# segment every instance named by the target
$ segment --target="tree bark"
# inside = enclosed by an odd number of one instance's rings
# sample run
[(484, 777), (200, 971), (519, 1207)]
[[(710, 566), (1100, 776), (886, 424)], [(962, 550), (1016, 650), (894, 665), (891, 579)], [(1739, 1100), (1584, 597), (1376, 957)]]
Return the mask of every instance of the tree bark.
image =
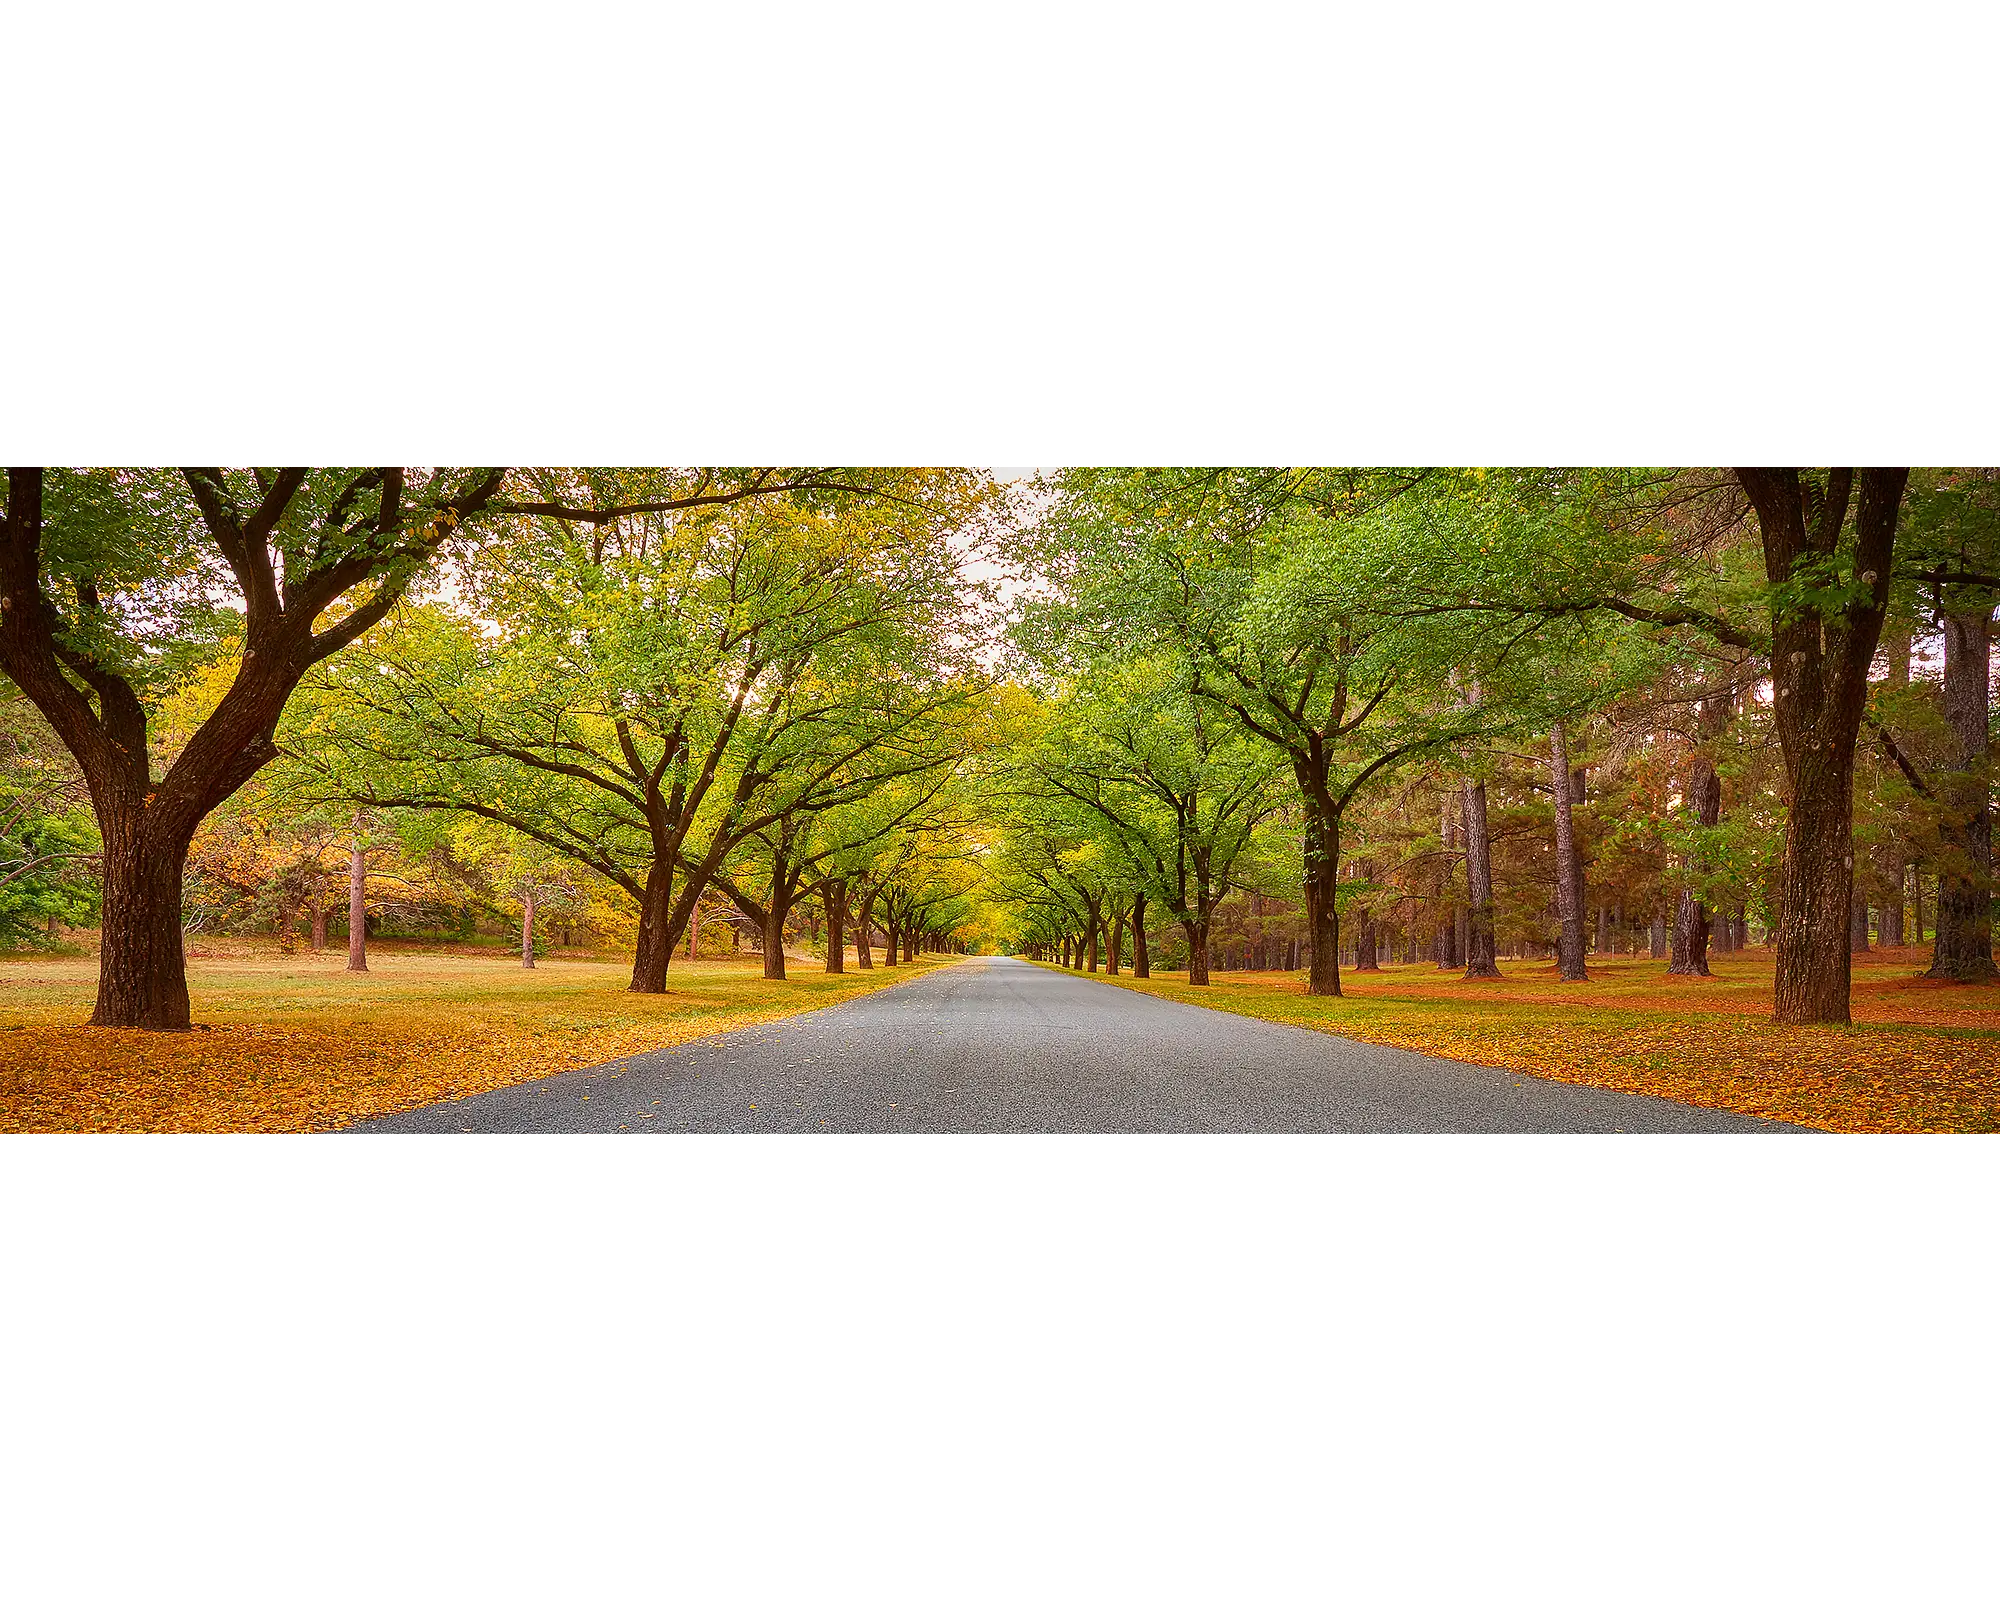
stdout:
[(855, 941), (858, 966), (864, 970), (872, 970), (872, 915), (876, 892), (871, 888), (862, 898), (855, 924)]
[(521, 964), (523, 968), (532, 970), (535, 966), (533, 939), (534, 914), (535, 908), (532, 888), (523, 888), (522, 900)]
[(349, 855), (348, 972), (367, 972), (366, 947), (366, 852), (358, 835), (359, 821), (357, 817), (357, 834), (350, 846)]
[(1365, 904), (1357, 902), (1356, 911), (1356, 954), (1355, 971), (1380, 971), (1377, 948), (1376, 926)]
[[(1852, 745), (1845, 750), (1820, 748), (1801, 750), (1789, 818), (1781, 887), (1783, 903), (1777, 942), (1776, 965), (1781, 988), (1777, 1020), (1784, 1022), (1845, 1022), (1849, 1020), (1852, 785)], [(1829, 839), (1840, 845), (1837, 855), (1824, 847)]]
[[(1888, 948), (1903, 947), (1905, 931), (1904, 903), (1906, 868), (1901, 841), (1897, 840), (1885, 847), (1878, 858), (1884, 881), (1891, 886), (1878, 909), (1878, 946)], [(1909, 686), (1914, 629), (1907, 621), (1885, 622), (1881, 649), (1887, 668), (1887, 683), (1891, 689), (1905, 689)]]
[(1146, 898), (1143, 892), (1135, 895), (1131, 916), (1133, 933), (1132, 968), (1135, 979), (1150, 979), (1150, 959), (1147, 943), (1144, 921)]
[(1866, 953), (1870, 948), (1870, 933), (1869, 910), (1865, 897), (1851, 889), (1850, 914), (1850, 954)]
[(1901, 862), (1893, 859), (1890, 864), (1891, 881), (1895, 884), (1894, 890), (1884, 896), (1882, 905), (1878, 909), (1878, 946), (1882, 948), (1898, 948), (1904, 945), (1904, 898), (1902, 884), (1903, 871)]
[(98, 994), (91, 1019), (93, 1025), (164, 1030), (181, 1030), (191, 1025), (181, 921), (182, 884), (187, 844), (175, 850), (148, 838), (143, 816), (125, 816), (99, 807), (103, 849), (102, 937)]
[(1962, 981), (1991, 980), (1997, 977), (1992, 940), (1990, 701), (1990, 606), (1945, 615), (1944, 703), (1946, 719), (1957, 741), (1959, 758), (1953, 770), (1943, 775), (1937, 788), (1953, 812), (1942, 826), (1933, 958), (1928, 976)]
[(1851, 570), (1858, 592), (1838, 608), (1772, 600), (1773, 711), (1792, 795), (1779, 888), (1781, 906), (1775, 951), (1774, 1017), (1779, 1023), (1850, 1022), (1849, 910), (1853, 872), (1852, 793), (1855, 742), (1866, 703), (1868, 676), (1886, 615), (1896, 526), (1909, 471), (1900, 468), (1830, 469), (1822, 483), (1793, 468), (1739, 468), (1734, 475), (1757, 513), (1769, 583), (1782, 586), (1838, 557), (1850, 502), (1855, 502)]
[(676, 939), (672, 923), (672, 868), (657, 860), (643, 883), (640, 904), (641, 915), (635, 951), (633, 973), (627, 992), (664, 994)]
[(762, 927), (763, 961), (763, 978), (771, 980), (784, 980), (787, 976), (783, 943), (784, 925), (789, 909), (780, 896), (774, 893), (773, 903), (766, 911)]
[(316, 953), (322, 953), (326, 947), (329, 916), (329, 908), (322, 903), (315, 906), (312, 912), (311, 931), (311, 948)]
[(845, 932), (848, 892), (847, 883), (843, 880), (836, 880), (822, 885), (821, 893), (826, 919), (825, 948), (826, 952), (825, 971), (831, 974), (844, 974)]
[(1551, 733), (1551, 766), (1555, 811), (1556, 890), (1559, 926), (1558, 969), (1561, 981), (1586, 981), (1583, 917), (1583, 883), (1573, 827), (1571, 772), (1567, 754), (1566, 730), (1558, 723)]
[(1126, 913), (1120, 909), (1109, 918), (1106, 945), (1106, 971), (1109, 976), (1119, 976), (1122, 954), (1122, 944)]
[(1309, 944), (1307, 994), (1319, 996), (1341, 996), (1339, 964), (1340, 934), (1337, 891), (1342, 817), (1333, 807), (1322, 774), (1304, 764), (1294, 763), (1304, 803), (1304, 868), (1303, 883)]
[(1210, 966), (1208, 944), (1209, 929), (1205, 920), (1184, 920), (1182, 924), (1189, 941), (1189, 986), (1209, 986)]
[[(1719, 693), (1704, 696), (1697, 706), (1698, 749), (1690, 763), (1683, 801), (1701, 829), (1713, 827), (1720, 821), (1721, 782), (1712, 757), (1712, 742), (1726, 729), (1734, 695)], [(1678, 975), (1711, 976), (1707, 958), (1713, 928), (1710, 908), (1699, 900), (1691, 888), (1682, 888), (1677, 903), (1669, 972)]]
[(1465, 827), (1469, 912), (1465, 978), (1469, 980), (1498, 979), (1491, 858), (1491, 837), (1484, 780), (1466, 779), (1463, 785), (1462, 805)]

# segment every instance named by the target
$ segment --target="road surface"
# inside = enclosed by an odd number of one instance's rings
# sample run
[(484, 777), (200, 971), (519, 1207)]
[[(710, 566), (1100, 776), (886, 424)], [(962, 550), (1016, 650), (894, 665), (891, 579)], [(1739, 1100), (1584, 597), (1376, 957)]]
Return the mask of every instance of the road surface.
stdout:
[(1191, 1006), (1000, 957), (977, 957), (847, 1002), (797, 1017), (356, 1125), (345, 1131), (395, 1133), (806, 1133), (1801, 1132), (1788, 1125), (1649, 1097), (1552, 1082)]

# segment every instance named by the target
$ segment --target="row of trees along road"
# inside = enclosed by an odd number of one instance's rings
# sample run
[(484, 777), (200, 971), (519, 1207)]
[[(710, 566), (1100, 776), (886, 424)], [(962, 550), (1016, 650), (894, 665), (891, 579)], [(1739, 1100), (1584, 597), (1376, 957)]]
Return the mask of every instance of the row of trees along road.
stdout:
[[(823, 810), (939, 763), (937, 717), (973, 693), (968, 606), (949, 544), (991, 504), (992, 480), (976, 472), (782, 468), (546, 472), (495, 468), (11, 470), (0, 532), (0, 665), (77, 762), (101, 838), (103, 954), (94, 1023), (155, 1028), (189, 1026), (182, 930), (182, 879), (196, 828), (290, 745), (326, 789), (376, 808), (446, 808), (488, 818), (600, 873), (641, 902), (635, 988), (657, 989), (702, 877), (786, 816)], [(154, 721), (197, 674), (221, 665), (219, 691), (175, 751), (161, 750)], [(365, 665), (342, 655), (376, 628)]]
[[(102, 912), (101, 1024), (186, 1027), (182, 927), (211, 904), (268, 903), (277, 919), (346, 917), (361, 962), (367, 903), (508, 904), (533, 958), (535, 918), (633, 927), (633, 989), (658, 992), (702, 905), (751, 930), (780, 978), (786, 927), (813, 920), (835, 965), (884, 928), (895, 960), (985, 926), (1032, 950), (1144, 968), (1162, 929), (1186, 947), (1190, 979), (1204, 982), (1218, 927), (1299, 961), (1311, 993), (1339, 994), (1343, 949), (1363, 968), (1419, 951), (1489, 979), (1500, 951), (1551, 947), (1563, 976), (1587, 981), (1586, 953), (1635, 936), (1690, 974), (1761, 922), (1773, 938), (1780, 1021), (1844, 1021), (1853, 947), (1904, 941), (1932, 907), (1938, 977), (1992, 977), (1990, 620), (2000, 585), (2000, 484), (1989, 469), (1437, 470), (1075, 469), (1014, 494), (979, 471), (900, 469), (194, 469), (167, 471), (9, 469), (0, 538), (0, 666), (15, 687), (0, 808), (0, 912), (21, 929)], [(965, 558), (981, 544), (1020, 578), (1003, 660)]]
[[(1487, 472), (1206, 469), (1068, 471), (1041, 484), (1039, 514), (1012, 530), (1007, 549), (1027, 587), (1014, 634), (1030, 729), (1002, 764), (1010, 810), (992, 884), (1022, 945), (1083, 961), (1155, 904), (1186, 927), (1191, 982), (1204, 982), (1207, 926), (1223, 893), (1283, 894), (1286, 863), (1302, 905), (1310, 993), (1339, 994), (1343, 907), (1361, 921), (1356, 960), (1375, 965), (1373, 922), (1383, 906), (1447, 900), (1459, 869), (1462, 930), (1439, 925), (1440, 961), (1491, 978), (1497, 938), (1523, 920), (1496, 899), (1496, 882), (1545, 888), (1561, 975), (1586, 980), (1585, 851), (1630, 878), (1650, 868), (1654, 942), (1679, 971), (1703, 972), (1713, 929), (1733, 945), (1752, 906), (1773, 928), (1779, 1021), (1847, 1021), (1851, 948), (1873, 893), (1898, 943), (1909, 867), (1927, 861), (1937, 883), (1935, 975), (1991, 977), (1988, 635), (2000, 573), (2000, 497), (1990, 470), (1751, 469)], [(1231, 775), (1254, 767), (1253, 748), (1289, 780), (1234, 800)], [(1612, 826), (1587, 799), (1589, 770), (1629, 797)], [(1940, 680), (1912, 682), (1912, 649), (1933, 638), (1942, 649)], [(1430, 805), (1436, 844), (1412, 854), (1411, 802)], [(1857, 777), (1867, 825), (1856, 857)]]

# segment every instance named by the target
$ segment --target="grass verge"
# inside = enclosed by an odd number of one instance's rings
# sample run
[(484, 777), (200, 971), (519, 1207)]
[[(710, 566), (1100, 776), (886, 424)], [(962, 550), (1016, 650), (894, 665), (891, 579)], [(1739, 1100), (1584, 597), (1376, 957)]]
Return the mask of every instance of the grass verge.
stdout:
[(1712, 959), (1713, 979), (1669, 977), (1664, 962), (1616, 957), (1591, 959), (1589, 984), (1561, 984), (1546, 962), (1502, 962), (1502, 979), (1475, 983), (1425, 967), (1392, 967), (1380, 973), (1342, 972), (1344, 997), (1307, 997), (1298, 973), (1216, 973), (1206, 989), (1190, 987), (1183, 972), (1140, 979), (1077, 974), (1175, 1000), (1548, 1079), (1644, 1094), (1840, 1132), (2000, 1132), (2000, 987), (1943, 984), (1921, 978), (1924, 953), (1896, 951), (1856, 958), (1851, 1027), (1779, 1027), (1770, 1022), (1773, 965), (1768, 954), (1755, 951)]
[(480, 954), (374, 955), (369, 974), (346, 974), (344, 953), (290, 958), (229, 956), (189, 963), (196, 1029), (177, 1034), (86, 1027), (98, 975), (94, 958), (0, 963), (0, 1132), (310, 1132), (469, 1095), (824, 1007), (946, 965), (959, 958), (927, 955), (916, 964), (827, 975), (816, 964), (794, 961), (787, 982), (765, 981), (757, 959), (675, 962), (665, 996), (628, 994), (629, 965), (614, 960), (554, 959), (528, 972), (511, 959)]

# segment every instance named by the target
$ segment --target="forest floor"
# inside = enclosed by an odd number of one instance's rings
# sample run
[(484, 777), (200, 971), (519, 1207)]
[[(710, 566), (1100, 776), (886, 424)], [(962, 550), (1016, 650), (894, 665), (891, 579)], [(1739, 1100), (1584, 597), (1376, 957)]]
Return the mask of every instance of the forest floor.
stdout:
[(1472, 982), (1429, 966), (1391, 966), (1378, 973), (1342, 972), (1343, 998), (1307, 998), (1298, 972), (1218, 972), (1205, 990), (1188, 986), (1185, 973), (1157, 973), (1148, 981), (1087, 975), (1190, 1003), (1559, 1081), (1641, 1093), (1835, 1132), (2000, 1132), (2000, 986), (1951, 984), (1922, 978), (1929, 950), (1875, 951), (1855, 957), (1851, 1007), (1855, 1026), (1779, 1027), (1772, 1023), (1773, 961), (1766, 950), (1711, 957), (1712, 978), (1669, 977), (1663, 959), (1590, 957), (1588, 984), (1561, 983), (1547, 961), (1501, 961), (1502, 979)]
[(347, 974), (344, 950), (316, 956), (221, 950), (188, 962), (195, 1029), (175, 1034), (86, 1027), (98, 980), (95, 957), (35, 957), (0, 961), (0, 1132), (309, 1132), (497, 1088), (830, 1005), (958, 959), (927, 955), (915, 963), (828, 976), (818, 962), (788, 957), (788, 981), (766, 982), (759, 957), (676, 960), (665, 996), (631, 995), (629, 957), (550, 957), (530, 971), (496, 951), (440, 953), (434, 945), (417, 954), (371, 949), (369, 974)]

